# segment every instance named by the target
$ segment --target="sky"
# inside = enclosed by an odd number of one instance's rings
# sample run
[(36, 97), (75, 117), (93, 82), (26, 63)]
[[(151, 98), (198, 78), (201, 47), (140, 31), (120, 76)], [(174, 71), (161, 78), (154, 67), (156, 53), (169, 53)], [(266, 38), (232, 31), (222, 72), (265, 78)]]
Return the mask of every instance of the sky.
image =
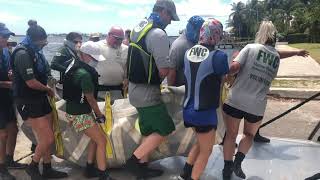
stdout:
[[(37, 20), (39, 25), (43, 27), (48, 33), (67, 33), (73, 31), (84, 33), (90, 33), (94, 32), (107, 33), (111, 26), (115, 25), (120, 26), (124, 29), (132, 29), (142, 18), (149, 16), (152, 10), (155, 0), (26, 0), (0, 0), (0, 21), (6, 24), (8, 28), (17, 34), (25, 34), (28, 27), (27, 22), (29, 19), (33, 19)], [(174, 0), (177, 9), (177, 13), (180, 18), (180, 22), (174, 22), (165, 29), (169, 35), (177, 35), (179, 30), (184, 28), (189, 18), (194, 15), (210, 15), (220, 20), (224, 25), (231, 11), (231, 3), (241, 1), (239, 0)]]

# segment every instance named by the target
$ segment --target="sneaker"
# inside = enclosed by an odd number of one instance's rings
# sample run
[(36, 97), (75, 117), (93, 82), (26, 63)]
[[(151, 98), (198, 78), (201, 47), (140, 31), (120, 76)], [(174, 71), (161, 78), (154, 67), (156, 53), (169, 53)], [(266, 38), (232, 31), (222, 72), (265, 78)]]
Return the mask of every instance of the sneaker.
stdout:
[(234, 168), (234, 170), (233, 170), (236, 176), (243, 179), (246, 179), (246, 176), (242, 169), (241, 165), (235, 165)]
[(306, 180), (319, 180), (320, 178), (320, 173), (318, 173), (314, 175), (305, 179)]
[(110, 176), (107, 172), (106, 170), (104, 173), (100, 175), (98, 180), (116, 180)]
[(6, 160), (6, 164), (8, 168), (9, 169), (24, 169), (29, 165), (22, 163), (21, 163), (11, 160), (7, 161)]
[(31, 180), (44, 180), (46, 179), (42, 177), (39, 170), (38, 166), (32, 165), (28, 165), (25, 170), (27, 174), (31, 177)]
[(95, 168), (93, 164), (87, 164), (84, 174), (85, 177), (88, 178), (92, 178), (99, 177), (99, 171), (96, 167)]
[(148, 168), (146, 164), (139, 163), (139, 160), (134, 157), (130, 157), (132, 158), (128, 159), (125, 165), (125, 169), (126, 169), (135, 176), (137, 177), (137, 180), (143, 180), (147, 178), (155, 177), (160, 176), (162, 175), (163, 171), (159, 170), (155, 170), (155, 169)]
[(50, 179), (53, 178), (58, 179), (68, 177), (68, 174), (64, 172), (58, 171), (54, 169), (51, 167), (51, 163), (49, 164), (43, 164), (43, 172), (42, 177)]
[(270, 139), (262, 136), (258, 133), (257, 132), (254, 138), (254, 142), (263, 143), (270, 143)]
[(233, 169), (223, 169), (223, 174), (222, 172), (223, 178), (223, 180), (231, 180), (232, 172), (233, 174)]
[(11, 175), (7, 169), (4, 169), (0, 171), (0, 179), (3, 180), (16, 180), (16, 178), (12, 175)]

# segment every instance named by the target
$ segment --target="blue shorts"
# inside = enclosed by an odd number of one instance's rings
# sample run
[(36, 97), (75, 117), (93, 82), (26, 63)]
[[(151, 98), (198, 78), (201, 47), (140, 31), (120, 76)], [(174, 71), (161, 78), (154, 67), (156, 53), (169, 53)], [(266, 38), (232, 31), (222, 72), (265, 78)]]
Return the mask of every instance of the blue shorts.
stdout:
[(183, 109), (183, 114), (184, 122), (186, 127), (194, 127), (196, 130), (196, 132), (208, 132), (213, 129), (216, 129), (217, 127), (218, 121), (217, 112), (215, 108), (210, 109), (206, 110), (196, 111), (193, 106), (194, 105), (190, 103), (187, 107)]

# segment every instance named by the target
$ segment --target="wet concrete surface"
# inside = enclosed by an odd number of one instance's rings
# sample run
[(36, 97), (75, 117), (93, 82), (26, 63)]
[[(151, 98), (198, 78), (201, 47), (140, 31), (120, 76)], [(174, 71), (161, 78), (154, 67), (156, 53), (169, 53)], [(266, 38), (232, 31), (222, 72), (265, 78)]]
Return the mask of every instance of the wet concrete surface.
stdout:
[[(312, 130), (320, 120), (320, 101), (311, 101), (300, 108), (292, 112), (286, 116), (260, 130), (262, 135), (276, 137), (287, 138), (305, 140), (307, 139)], [(267, 109), (265, 115), (264, 122), (276, 116), (297, 104), (302, 100), (278, 99), (269, 97)], [(70, 163), (66, 161), (55, 159), (59, 163), (55, 163), (57, 168), (69, 173), (70, 176), (64, 180), (79, 180), (86, 179), (82, 174), (83, 169)], [(15, 159), (19, 159), (25, 155), (30, 153), (30, 148), (31, 144), (29, 140), (21, 133), (20, 133), (18, 137), (17, 148), (16, 147)], [(112, 169), (110, 171), (112, 176), (119, 180), (135, 180), (129, 173), (122, 169)], [(176, 171), (177, 173), (174, 172), (174, 170), (168, 171), (162, 176), (158, 178), (154, 178), (153, 180), (161, 180), (172, 179), (172, 176), (180, 172), (183, 165), (181, 162), (177, 167)], [(11, 173), (16, 176), (18, 180), (28, 180), (30, 179), (23, 170), (10, 170)], [(30, 156), (20, 161), (27, 163), (31, 161)], [(319, 133), (316, 135), (319, 136)]]

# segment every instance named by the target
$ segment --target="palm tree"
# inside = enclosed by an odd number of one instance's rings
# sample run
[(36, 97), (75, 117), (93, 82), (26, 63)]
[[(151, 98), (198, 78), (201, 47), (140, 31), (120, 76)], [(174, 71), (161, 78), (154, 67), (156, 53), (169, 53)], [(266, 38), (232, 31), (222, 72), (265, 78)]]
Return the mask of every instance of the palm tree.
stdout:
[(236, 31), (235, 32), (237, 37), (241, 37), (242, 33), (242, 29), (244, 25), (244, 21), (243, 19), (245, 11), (245, 4), (241, 2), (237, 2), (239, 3), (233, 3), (231, 4), (233, 12), (229, 15), (229, 19), (230, 25), (232, 25)]

